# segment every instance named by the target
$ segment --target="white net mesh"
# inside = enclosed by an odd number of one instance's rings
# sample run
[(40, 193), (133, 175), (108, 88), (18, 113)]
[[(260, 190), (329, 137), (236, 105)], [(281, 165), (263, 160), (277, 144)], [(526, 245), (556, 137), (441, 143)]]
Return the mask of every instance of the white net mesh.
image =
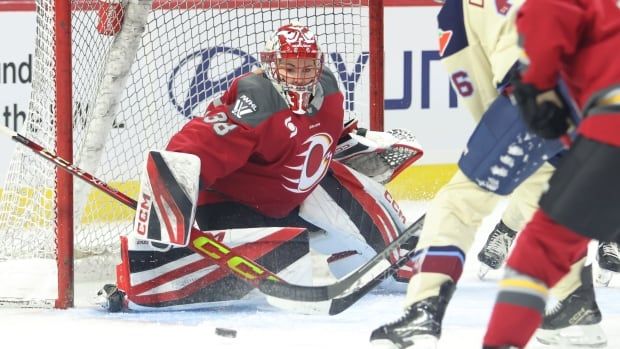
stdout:
[[(368, 69), (368, 8), (365, 0), (170, 0), (158, 1), (130, 0), (125, 3), (123, 30), (114, 36), (102, 35), (97, 31), (99, 3), (88, 0), (75, 0), (73, 4), (72, 20), (74, 157), (76, 165), (133, 197), (137, 195), (139, 175), (146, 150), (163, 148), (171, 135), (193, 116), (201, 114), (210, 98), (225, 89), (233, 78), (252, 69), (258, 62), (258, 54), (268, 34), (286, 22), (296, 19), (306, 24), (319, 36), (322, 49), (327, 52), (328, 66), (340, 80), (350, 113), (367, 123)], [(32, 258), (55, 259), (55, 167), (19, 145), (10, 165), (0, 205), (0, 260)], [(75, 258), (115, 254), (119, 247), (118, 236), (130, 230), (134, 212), (77, 180), (75, 184)], [(55, 126), (53, 1), (37, 0), (37, 31), (32, 92), (27, 120), (21, 133), (51, 150), (55, 149)], [(113, 273), (113, 263), (96, 267), (102, 272)]]

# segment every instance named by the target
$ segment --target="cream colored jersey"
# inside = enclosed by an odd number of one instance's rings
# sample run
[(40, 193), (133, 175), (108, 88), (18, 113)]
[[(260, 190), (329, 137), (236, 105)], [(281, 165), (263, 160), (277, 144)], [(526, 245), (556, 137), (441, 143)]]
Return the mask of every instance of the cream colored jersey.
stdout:
[(496, 0), (492, 1), (476, 0), (447, 0), (438, 14), (439, 42), (441, 61), (448, 72), (453, 86), (477, 122), (489, 106), (498, 95), (498, 89), (505, 81), (507, 73), (517, 61), (521, 50), (517, 44), (517, 33), (515, 23), (516, 10), (523, 0)]
[[(477, 122), (499, 95), (499, 90), (508, 80), (507, 75), (517, 62), (521, 51), (518, 45), (515, 22), (516, 10), (523, 0), (446, 0), (438, 16), (440, 52), (442, 62), (449, 73), (453, 86)], [(437, 193), (427, 211), (423, 229), (416, 248), (420, 252), (419, 269), (410, 280), (405, 304), (409, 305), (426, 298), (438, 295), (441, 285), (447, 281), (457, 282), (461, 276), (466, 254), (470, 250), (482, 223), (496, 208), (502, 197), (482, 188), (459, 169), (448, 183)], [(538, 199), (555, 169), (550, 165), (544, 164), (511, 194), (502, 221), (515, 231), (521, 230), (537, 208)], [(570, 280), (565, 281), (561, 295), (566, 295), (579, 286), (578, 272), (573, 272)]]

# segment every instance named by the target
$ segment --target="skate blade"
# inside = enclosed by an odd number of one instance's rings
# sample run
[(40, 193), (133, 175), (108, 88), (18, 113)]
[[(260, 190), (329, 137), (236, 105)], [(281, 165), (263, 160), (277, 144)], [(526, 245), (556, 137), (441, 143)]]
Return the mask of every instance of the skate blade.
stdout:
[(371, 343), (372, 348), (379, 349), (399, 349), (400, 347), (396, 345), (396, 344), (389, 340), (373, 340)]
[(430, 335), (423, 335), (419, 336), (416, 336), (412, 339), (414, 344), (415, 345), (411, 348), (422, 349), (437, 349), (438, 338), (434, 336)]
[(555, 330), (538, 329), (536, 333), (536, 338), (541, 344), (557, 346), (563, 348), (599, 348), (607, 346), (607, 337), (598, 323), (593, 325), (583, 325), (571, 326), (566, 328)]
[(483, 281), (489, 271), (491, 270), (491, 268), (484, 264), (481, 264), (478, 273), (478, 278)]
[(438, 340), (436, 337), (429, 335), (424, 335), (420, 336), (416, 336), (406, 341), (411, 344), (405, 345), (400, 345), (389, 340), (388, 339), (374, 340), (371, 342), (372, 348), (377, 349), (403, 349), (407, 348), (424, 349), (437, 349), (437, 344)]
[(603, 286), (605, 287), (609, 286), (609, 284), (612, 278), (613, 274), (611, 271), (602, 269), (598, 272), (596, 279), (596, 281), (599, 286)]

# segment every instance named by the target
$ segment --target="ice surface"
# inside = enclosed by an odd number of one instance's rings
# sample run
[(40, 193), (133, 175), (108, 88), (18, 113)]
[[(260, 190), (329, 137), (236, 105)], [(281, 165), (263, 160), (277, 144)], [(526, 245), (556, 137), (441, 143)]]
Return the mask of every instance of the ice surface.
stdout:
[[(405, 287), (388, 282), (343, 313), (332, 317), (326, 316), (292, 314), (273, 308), (260, 297), (241, 303), (201, 311), (130, 313), (108, 314), (92, 304), (93, 295), (102, 284), (90, 283), (77, 285), (76, 308), (69, 310), (0, 308), (0, 338), (3, 348), (44, 346), (48, 348), (64, 347), (69, 348), (178, 348), (240, 348), (249, 349), (306, 348), (327, 349), (370, 348), (368, 340), (371, 331), (380, 325), (398, 318), (401, 314)], [(485, 221), (470, 253), (463, 276), (446, 314), (440, 348), (479, 348), (496, 292), (496, 282), (502, 274), (495, 271), (488, 273), (486, 282), (477, 280), (478, 263), (475, 255), (500, 216), (498, 212)], [(609, 339), (608, 348), (620, 348), (620, 306), (617, 280), (613, 279), (609, 288), (597, 288), (597, 298), (604, 316), (603, 325)], [(413, 219), (423, 213), (426, 203), (409, 202), (402, 205)], [(236, 338), (221, 337), (215, 334), (216, 327), (238, 330)], [(527, 348), (549, 348), (534, 341)]]

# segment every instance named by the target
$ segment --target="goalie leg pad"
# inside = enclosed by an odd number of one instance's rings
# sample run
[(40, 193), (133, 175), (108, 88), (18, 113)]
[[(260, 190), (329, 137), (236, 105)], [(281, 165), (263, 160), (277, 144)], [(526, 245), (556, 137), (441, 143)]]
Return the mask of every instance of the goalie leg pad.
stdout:
[[(398, 204), (383, 186), (363, 175), (339, 163), (332, 163), (331, 170), (309, 197), (301, 205), (300, 216), (324, 230), (324, 236), (317, 236), (311, 240), (312, 248), (324, 254), (329, 255), (347, 250), (356, 251), (337, 263), (330, 263), (330, 268), (335, 276), (345, 274), (372, 257), (400, 235), (408, 223)], [(395, 252), (391, 259), (391, 263), (399, 257), (399, 252)]]
[[(397, 237), (407, 224), (406, 218), (400, 209), (398, 204), (384, 187), (357, 172), (353, 171), (339, 163), (333, 163), (328, 173), (311, 195), (302, 203), (300, 211), (301, 217), (326, 231), (328, 235), (341, 235), (343, 240), (360, 241), (374, 250), (372, 254), (382, 250)], [(346, 249), (355, 249), (346, 244), (339, 244), (336, 251), (324, 251), (331, 254)]]
[(468, 141), (467, 146), (458, 163), (460, 169), (468, 178), (489, 191), (502, 195), (508, 195), (543, 164), (565, 148), (560, 140), (545, 140), (528, 131), (517, 109), (506, 96), (500, 95), (491, 105), (485, 113)]
[[(242, 299), (255, 288), (232, 274), (228, 269), (221, 268), (215, 263), (197, 254), (185, 247), (174, 247), (166, 251), (154, 250), (147, 241), (128, 237), (122, 237), (121, 250), (122, 262), (117, 268), (117, 281), (119, 288), (126, 293), (130, 309), (144, 310), (145, 308), (156, 309), (164, 308), (174, 310), (202, 308), (211, 304)], [(287, 280), (291, 280), (290, 275), (311, 276), (311, 270), (290, 270), (293, 265), (299, 267), (308, 264), (301, 261), (309, 257), (308, 231), (300, 228), (248, 228), (246, 229), (231, 229), (219, 231), (210, 231), (211, 236), (205, 235), (203, 237), (223, 242)], [(244, 262), (231, 266), (240, 269), (252, 267)], [(311, 280), (305, 280), (308, 285)]]

